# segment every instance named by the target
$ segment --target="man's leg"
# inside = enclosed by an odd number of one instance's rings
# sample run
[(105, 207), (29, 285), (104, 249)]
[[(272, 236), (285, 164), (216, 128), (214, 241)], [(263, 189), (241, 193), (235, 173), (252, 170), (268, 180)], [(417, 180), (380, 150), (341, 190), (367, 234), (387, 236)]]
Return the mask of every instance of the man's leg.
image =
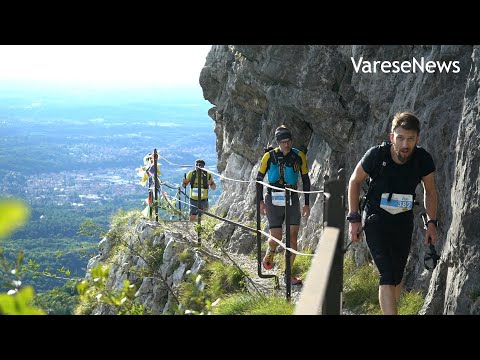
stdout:
[(403, 280), (401, 283), (395, 286), (395, 297), (397, 305), (398, 305), (398, 304), (401, 294), (403, 286)]
[[(385, 286), (389, 286), (389, 289), (383, 291), (384, 294), (380, 295), (379, 299), (383, 299), (383, 307), (381, 301), (382, 312), (385, 314), (398, 314), (398, 305), (403, 286), (403, 277), (404, 271), (410, 250), (413, 225), (411, 225), (396, 231), (394, 234), (390, 234), (389, 238), (393, 245), (393, 247), (389, 252), (391, 255), (388, 260), (391, 271), (389, 278), (391, 282), (387, 282), (387, 284), (397, 284), (395, 285), (383, 285)], [(407, 237), (408, 241), (401, 241)]]
[[(297, 241), (299, 230), (299, 225), (301, 221), (301, 214), (300, 209), (299, 198), (297, 193), (292, 193), (292, 205), (290, 208), (289, 216), (290, 224), (290, 247), (295, 250), (297, 250)], [(290, 265), (292, 270), (296, 255), (294, 253), (290, 253), (290, 260), (291, 258)]]
[(190, 199), (190, 221), (192, 222), (196, 222), (197, 220), (197, 216), (198, 212), (197, 208), (198, 202), (197, 200)]
[(382, 312), (385, 315), (397, 315), (397, 308), (396, 287), (400, 288), (400, 285), (395, 286), (393, 285), (379, 285), (379, 301)]
[[(269, 270), (273, 268), (274, 262), (273, 262), (275, 254), (276, 249), (278, 245), (279, 244), (275, 241), (269, 238), (267, 241), (267, 248), (262, 262), (263, 266), (266, 270)], [(275, 239), (281, 240), (282, 232), (282, 228), (273, 228), (269, 230), (269, 232), (271, 236), (277, 238)]]
[[(290, 225), (290, 247), (295, 250), (297, 250), (297, 241), (299, 230), (299, 225)], [(292, 269), (295, 259), (296, 255), (293, 253), (291, 253), (291, 259), (290, 264)]]
[[(274, 228), (269, 230), (270, 235), (275, 238), (281, 241), (282, 239), (282, 228)], [(278, 243), (272, 239), (269, 238), (267, 244), (271, 251), (275, 252), (276, 249), (278, 245)]]
[(148, 202), (149, 210), (149, 218), (151, 219), (153, 216), (154, 209), (153, 206), (153, 191), (149, 190)]
[[(269, 228), (269, 234), (280, 241), (282, 240), (282, 225), (284, 213), (284, 207), (276, 206), (273, 205), (271, 199), (271, 195), (267, 193), (265, 196), (265, 203), (267, 212), (267, 216)], [(278, 243), (270, 238), (267, 241), (267, 250), (264, 258), (262, 263), (265, 269), (269, 270), (273, 268), (273, 262), (274, 256)]]

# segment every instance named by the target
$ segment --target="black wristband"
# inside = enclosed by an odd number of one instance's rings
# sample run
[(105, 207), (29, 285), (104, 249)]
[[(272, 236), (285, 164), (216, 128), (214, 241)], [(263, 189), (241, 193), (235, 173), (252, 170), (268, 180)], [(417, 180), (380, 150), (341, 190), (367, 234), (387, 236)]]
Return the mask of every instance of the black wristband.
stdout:
[(427, 222), (427, 226), (428, 228), (428, 224), (432, 223), (433, 224), (438, 228), (438, 220), (432, 219), (431, 219)]
[(346, 220), (347, 220), (351, 223), (357, 223), (361, 222), (361, 215), (357, 212), (350, 212), (346, 218)]

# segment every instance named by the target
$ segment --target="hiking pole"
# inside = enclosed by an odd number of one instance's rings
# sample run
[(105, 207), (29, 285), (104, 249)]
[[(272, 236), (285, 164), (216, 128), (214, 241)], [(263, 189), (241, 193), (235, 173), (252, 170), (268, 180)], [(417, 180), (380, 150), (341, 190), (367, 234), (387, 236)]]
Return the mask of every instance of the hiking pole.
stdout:
[(286, 184), (285, 187), (285, 225), (286, 229), (285, 234), (285, 247), (286, 245), (285, 254), (285, 272), (286, 294), (286, 299), (289, 303), (291, 299), (291, 257), (292, 253), (288, 250), (291, 246), (290, 241), (290, 201), (291, 195), (289, 190), (288, 190), (290, 186)]
[(181, 191), (180, 186), (178, 187), (177, 196), (179, 207), (179, 221), (183, 220), (182, 219), (181, 196)]
[[(260, 201), (262, 196), (263, 187), (260, 183), (256, 182), (256, 229), (257, 251), (257, 273), (260, 278), (274, 278), (275, 286), (275, 290), (280, 288), (278, 276), (273, 274), (270, 275), (262, 273), (262, 263), (261, 234), (260, 230), (261, 224)], [(268, 240), (267, 242), (267, 248), (268, 246)]]
[(201, 194), (202, 194), (201, 190), (201, 186), (203, 174), (202, 175), (202, 170), (196, 163), (196, 170), (199, 175), (197, 182), (198, 189), (197, 196), (197, 203), (198, 207), (197, 212), (198, 213), (197, 218), (197, 242), (200, 247), (201, 243), (201, 210)]
[[(181, 186), (184, 186), (185, 190), (184, 195), (184, 202), (186, 203), (187, 198), (186, 191), (186, 185), (181, 184), (183, 185)], [(187, 199), (189, 199), (188, 204), (189, 204), (188, 206), (188, 210), (190, 210), (190, 197)], [(187, 177), (185, 172), (184, 175), (184, 179), (188, 178)], [(182, 213), (182, 220), (186, 220), (185, 219), (183, 215)], [(187, 213), (186, 219), (188, 220), (188, 215)]]

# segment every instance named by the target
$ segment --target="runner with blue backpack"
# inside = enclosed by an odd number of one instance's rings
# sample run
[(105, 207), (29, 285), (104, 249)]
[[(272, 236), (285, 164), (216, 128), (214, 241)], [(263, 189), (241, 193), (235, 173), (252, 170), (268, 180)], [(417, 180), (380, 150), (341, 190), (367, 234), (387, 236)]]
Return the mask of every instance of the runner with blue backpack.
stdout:
[[(283, 188), (287, 187), (297, 189), (297, 182), (299, 177), (301, 177), (304, 191), (310, 191), (310, 179), (308, 173), (307, 161), (305, 152), (292, 147), (292, 133), (283, 125), (276, 129), (275, 136), (278, 146), (265, 152), (262, 158), (259, 170), (256, 179), (262, 181), (268, 172), (268, 183), (278, 188)], [(271, 236), (277, 239), (282, 239), (282, 227), (285, 220), (285, 190), (276, 190), (269, 187), (263, 201), (263, 185), (260, 191), (262, 198), (260, 205), (260, 212), (267, 216), (269, 227), (269, 232)], [(297, 250), (297, 240), (301, 216), (308, 217), (310, 213), (309, 198), (309, 193), (305, 194), (302, 212), (300, 210), (299, 196), (297, 192), (291, 192), (291, 212), (289, 212), (291, 249)], [(262, 262), (264, 268), (267, 270), (273, 269), (275, 252), (278, 245), (274, 240), (269, 239), (265, 256)], [(302, 280), (295, 277), (291, 277), (291, 285), (302, 285)], [(290, 264), (292, 269), (295, 258), (295, 254), (290, 254)]]
[[(383, 314), (395, 315), (402, 288), (404, 271), (411, 247), (414, 215), (412, 210), (415, 203), (415, 190), (420, 181), (424, 186), (424, 204), (428, 218), (425, 239), (425, 245), (435, 244), (437, 240), (437, 195), (434, 178), (435, 166), (432, 156), (419, 145), (420, 123), (417, 117), (411, 113), (403, 112), (395, 114), (391, 125), (390, 142), (370, 148), (356, 166), (349, 180), (348, 195), (349, 212), (348, 216), (350, 237), (353, 242), (359, 242), (363, 228), (367, 245), (380, 274), (379, 289), (379, 302)], [(368, 177), (370, 181), (368, 190), (364, 200), (359, 202), (361, 185)]]

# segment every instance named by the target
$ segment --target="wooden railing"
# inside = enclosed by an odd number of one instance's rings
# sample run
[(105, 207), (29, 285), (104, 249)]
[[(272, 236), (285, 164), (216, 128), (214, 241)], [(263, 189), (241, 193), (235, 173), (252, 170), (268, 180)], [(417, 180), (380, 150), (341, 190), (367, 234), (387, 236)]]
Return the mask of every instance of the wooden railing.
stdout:
[(325, 181), (324, 187), (325, 193), (328, 197), (324, 215), (326, 219), (326, 225), (322, 236), (319, 242), (302, 290), (301, 294), (294, 311), (294, 315), (315, 315), (319, 314), (326, 315), (340, 315), (342, 310), (343, 272), (344, 249), (343, 245), (345, 221), (345, 192), (346, 186), (344, 169), (340, 169), (337, 179)]

